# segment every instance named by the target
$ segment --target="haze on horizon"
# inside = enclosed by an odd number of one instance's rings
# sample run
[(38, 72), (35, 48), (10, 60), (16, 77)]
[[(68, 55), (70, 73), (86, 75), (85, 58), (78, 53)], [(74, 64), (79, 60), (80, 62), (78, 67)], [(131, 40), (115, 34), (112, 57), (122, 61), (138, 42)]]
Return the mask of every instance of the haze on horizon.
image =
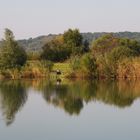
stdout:
[(140, 15), (139, 17), (140, 10), (139, 6), (140, 2), (139, 0), (26, 0), (22, 1), (16, 0), (0, 0), (0, 40), (3, 36), (4, 28), (10, 28), (14, 33), (16, 38), (19, 39), (34, 37), (41, 35), (53, 34), (62, 33), (69, 28), (78, 28), (82, 32), (114, 32), (125, 31), (140, 32)]

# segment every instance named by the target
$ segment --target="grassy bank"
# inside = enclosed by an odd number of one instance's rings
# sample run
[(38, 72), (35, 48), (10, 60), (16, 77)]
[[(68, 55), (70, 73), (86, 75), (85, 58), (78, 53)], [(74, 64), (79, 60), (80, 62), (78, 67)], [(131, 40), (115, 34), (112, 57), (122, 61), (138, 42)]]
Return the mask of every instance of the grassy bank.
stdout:
[(44, 78), (49, 76), (50, 74), (50, 72), (53, 66), (53, 64), (49, 62), (45, 61), (27, 61), (26, 64), (19, 69), (19, 68), (8, 69), (4, 70), (4, 69), (0, 71), (0, 78), (14, 79), (29, 78)]
[[(59, 79), (60, 77), (62, 79), (67, 77), (71, 72), (70, 63), (66, 62), (62, 63), (54, 63), (54, 65), (52, 69), (52, 71), (55, 71), (60, 70), (61, 71), (61, 75), (59, 75)], [(54, 72), (52, 72), (51, 75), (51, 77), (56, 77), (56, 73)]]
[[(0, 72), (0, 79), (23, 79), (21, 78), (28, 79), (46, 78), (50, 78), (54, 79), (58, 78), (63, 79), (67, 78), (72, 79), (72, 78), (79, 79), (95, 79), (94, 74), (94, 73), (97, 75), (99, 76), (95, 78), (101, 79), (105, 79), (112, 78), (107, 75), (107, 74), (110, 73), (112, 73), (111, 69), (107, 69), (102, 63), (97, 64), (97, 68), (96, 70), (93, 74), (93, 78), (89, 73), (89, 69), (88, 71), (86, 67), (84, 67), (84, 64), (80, 65), (81, 66), (76, 69), (73, 69), (70, 62), (59, 63), (55, 63), (53, 64), (49, 62), (33, 61), (27, 61), (27, 63), (20, 69), (16, 68), (12, 69), (2, 70)], [(116, 67), (116, 78), (119, 79), (140, 79), (140, 58), (135, 58), (131, 59), (125, 59), (117, 64)], [(58, 70), (60, 70), (61, 74), (59, 75), (56, 74), (57, 69)]]
[[(44, 61), (40, 61), (36, 60), (37, 61), (27, 61), (27, 63), (20, 69), (16, 68), (12, 69), (2, 70), (0, 72), (0, 79), (23, 79), (21, 78), (28, 79), (45, 78), (59, 78), (63, 79), (64, 78), (69, 74), (71, 70), (69, 64), (70, 63), (58, 63), (52, 64), (54, 63)], [(57, 76), (56, 73), (57, 70), (60, 70), (61, 71), (61, 75)]]

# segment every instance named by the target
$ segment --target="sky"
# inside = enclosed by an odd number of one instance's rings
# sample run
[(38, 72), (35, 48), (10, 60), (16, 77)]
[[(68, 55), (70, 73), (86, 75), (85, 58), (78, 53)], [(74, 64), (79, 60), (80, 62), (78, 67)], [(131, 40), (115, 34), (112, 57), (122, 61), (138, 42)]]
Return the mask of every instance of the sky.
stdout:
[(78, 28), (82, 32), (114, 32), (125, 31), (140, 32), (140, 0), (0, 0), (0, 39), (3, 37), (4, 29), (7, 28), (11, 29), (14, 33), (14, 34), (17, 39), (21, 39), (33, 37), (36, 37), (40, 35), (55, 34), (62, 33), (70, 28)]

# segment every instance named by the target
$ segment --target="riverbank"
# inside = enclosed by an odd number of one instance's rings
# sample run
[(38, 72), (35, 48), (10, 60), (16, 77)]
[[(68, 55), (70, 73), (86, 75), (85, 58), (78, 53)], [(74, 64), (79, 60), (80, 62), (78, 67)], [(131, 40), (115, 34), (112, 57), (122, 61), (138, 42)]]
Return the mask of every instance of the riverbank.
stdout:
[[(67, 76), (70, 72), (71, 70), (69, 64), (70, 63), (54, 63), (54, 64), (50, 62), (45, 62), (41, 61), (43, 62), (36, 60), (38, 61), (27, 61), (27, 63), (20, 69), (16, 68), (12, 69), (2, 70), (0, 72), (0, 79), (30, 79), (47, 78), (57, 78), (57, 77), (62, 79), (67, 77)], [(57, 75), (56, 71), (59, 70), (60, 70), (61, 74), (59, 75)]]
[[(45, 78), (72, 79), (114, 79), (140, 79), (140, 60), (139, 58), (136, 58), (132, 59), (121, 61), (116, 68), (116, 77), (111, 76), (111, 71), (109, 76), (109, 71), (108, 74), (105, 68), (104, 69), (102, 63), (99, 63), (101, 64), (97, 66), (96, 75), (96, 77), (93, 76), (89, 74), (87, 70), (82, 67), (77, 69), (73, 69), (70, 63), (71, 62), (55, 63), (54, 63), (36, 60), (37, 61), (27, 61), (27, 63), (20, 69), (16, 68), (12, 69), (2, 70), (0, 72), (0, 79), (32, 79)], [(57, 75), (56, 71), (59, 70), (60, 72), (61, 73)]]

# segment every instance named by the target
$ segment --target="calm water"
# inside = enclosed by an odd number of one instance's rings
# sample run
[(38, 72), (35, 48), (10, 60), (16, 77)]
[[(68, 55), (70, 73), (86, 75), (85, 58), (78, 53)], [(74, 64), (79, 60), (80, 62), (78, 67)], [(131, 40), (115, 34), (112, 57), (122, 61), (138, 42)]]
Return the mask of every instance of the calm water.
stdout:
[(94, 81), (95, 82), (83, 81), (63, 81), (59, 84), (54, 81), (40, 80), (27, 80), (25, 81), (1, 81), (0, 84), (0, 140), (94, 140), (92, 139), (101, 140), (140, 140), (140, 82), (131, 81), (123, 82), (124, 81), (116, 82), (112, 82), (104, 81), (100, 82)]

